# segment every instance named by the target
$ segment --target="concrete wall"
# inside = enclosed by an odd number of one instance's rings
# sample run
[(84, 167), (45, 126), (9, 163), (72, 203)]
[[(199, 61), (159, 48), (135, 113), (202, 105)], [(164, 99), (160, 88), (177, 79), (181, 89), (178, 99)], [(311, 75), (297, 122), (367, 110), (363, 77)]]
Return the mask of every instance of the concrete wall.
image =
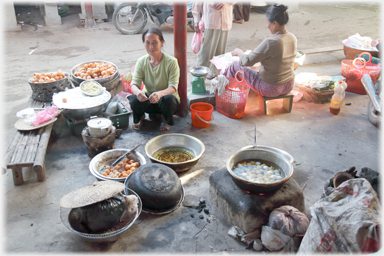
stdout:
[(17, 23), (16, 15), (13, 3), (11, 2), (5, 2), (7, 3), (3, 3), (3, 14), (4, 14), (2, 22), (3, 30), (4, 31), (21, 31), (21, 25)]

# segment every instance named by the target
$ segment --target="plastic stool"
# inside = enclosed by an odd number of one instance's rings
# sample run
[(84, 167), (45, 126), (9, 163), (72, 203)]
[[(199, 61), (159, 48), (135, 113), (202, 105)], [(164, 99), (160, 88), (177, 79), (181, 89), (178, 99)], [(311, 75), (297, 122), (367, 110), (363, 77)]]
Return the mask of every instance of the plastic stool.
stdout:
[(268, 100), (281, 99), (282, 97), (283, 101), (283, 108), (289, 113), (291, 112), (292, 108), (293, 99), (294, 95), (291, 93), (288, 94), (275, 97), (266, 97), (259, 95), (259, 108), (263, 111), (266, 116), (267, 112), (267, 105), (266, 103)]

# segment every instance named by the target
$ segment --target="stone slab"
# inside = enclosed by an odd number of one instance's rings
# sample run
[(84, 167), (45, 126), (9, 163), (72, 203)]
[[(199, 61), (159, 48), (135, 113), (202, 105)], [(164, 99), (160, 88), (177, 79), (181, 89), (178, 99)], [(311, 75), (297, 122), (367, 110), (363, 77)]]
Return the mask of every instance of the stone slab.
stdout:
[(302, 191), (302, 189), (293, 178), (289, 179), (279, 190), (266, 194), (250, 194), (239, 188), (233, 181), (225, 167), (211, 174), (209, 179), (210, 185), (209, 193), (210, 195), (210, 201), (213, 207), (213, 214), (226, 223), (231, 226), (238, 226), (246, 233), (250, 233), (260, 228), (268, 223), (269, 215), (274, 209), (284, 205), (290, 205), (305, 213), (304, 197)]
[(215, 108), (215, 94), (210, 94), (208, 90), (205, 94), (192, 94), (190, 90), (189, 90), (187, 94), (188, 105), (188, 109), (192, 104), (199, 102), (203, 102), (208, 103), (214, 106)]

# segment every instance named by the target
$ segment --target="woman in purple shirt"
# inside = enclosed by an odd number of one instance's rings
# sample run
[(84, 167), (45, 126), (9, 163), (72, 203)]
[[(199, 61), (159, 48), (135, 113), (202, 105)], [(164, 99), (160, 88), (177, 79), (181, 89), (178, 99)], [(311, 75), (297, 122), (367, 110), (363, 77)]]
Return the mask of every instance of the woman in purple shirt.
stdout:
[[(239, 62), (235, 61), (224, 71), (223, 75), (230, 78), (234, 78), (235, 73), (239, 70), (243, 71), (245, 75), (245, 80), (256, 93), (266, 97), (275, 97), (287, 94), (293, 89), (295, 76), (294, 69), (294, 62), (297, 51), (297, 40), (295, 36), (286, 30), (285, 26), (289, 19), (287, 11), (288, 7), (284, 5), (279, 5), (275, 4), (267, 9), (266, 14), (266, 20), (267, 26), (272, 35), (262, 41), (260, 45), (247, 55), (240, 49), (237, 48), (231, 52), (233, 56), (239, 56)], [(261, 65), (259, 71), (255, 71), (249, 67), (259, 62)]]

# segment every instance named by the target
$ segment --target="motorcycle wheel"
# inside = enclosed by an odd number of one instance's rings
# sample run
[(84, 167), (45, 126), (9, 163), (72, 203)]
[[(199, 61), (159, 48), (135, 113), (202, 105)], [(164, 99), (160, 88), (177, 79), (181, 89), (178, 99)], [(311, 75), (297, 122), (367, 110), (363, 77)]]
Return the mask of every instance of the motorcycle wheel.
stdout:
[[(123, 3), (116, 7), (113, 13), (112, 19), (115, 26), (117, 30), (124, 34), (129, 35), (140, 33), (143, 30), (147, 23), (147, 15), (145, 10), (141, 8), (136, 8), (137, 4), (129, 3)], [(137, 9), (138, 13), (134, 21), (132, 19)]]
[(381, 113), (376, 111), (371, 101), (369, 101), (368, 106), (368, 110), (367, 112), (369, 121), (375, 126), (379, 128), (380, 127), (381, 119)]

